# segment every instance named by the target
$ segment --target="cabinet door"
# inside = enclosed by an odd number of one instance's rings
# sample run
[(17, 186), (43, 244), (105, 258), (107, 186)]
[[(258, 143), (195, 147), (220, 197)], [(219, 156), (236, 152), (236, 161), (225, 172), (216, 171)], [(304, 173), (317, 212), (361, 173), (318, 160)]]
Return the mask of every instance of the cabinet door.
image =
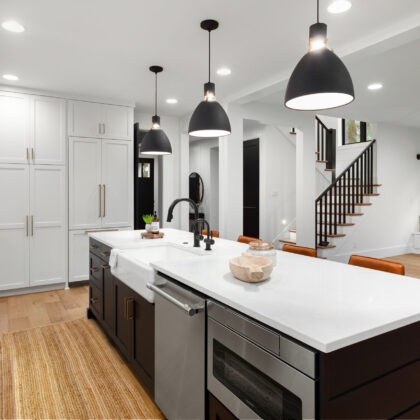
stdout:
[(65, 132), (66, 104), (65, 100), (47, 97), (35, 97), (33, 100), (33, 143), (31, 146), (31, 160), (36, 164), (48, 164), (65, 165), (65, 146), (66, 134)]
[(116, 305), (115, 307), (116, 313), (115, 319), (116, 323), (115, 328), (115, 341), (121, 351), (129, 361), (131, 359), (132, 351), (133, 327), (133, 306), (134, 302), (132, 290), (122, 282), (118, 281), (115, 284), (115, 301)]
[(0, 265), (1, 269), (0, 282), (0, 290), (20, 288), (29, 286), (29, 232), (28, 228), (29, 212), (29, 165), (14, 165), (0, 164), (0, 197), (1, 201), (0, 208)]
[(88, 234), (83, 230), (76, 231), (69, 231), (69, 282), (85, 281), (89, 279), (89, 238)]
[(33, 165), (30, 169), (30, 219), (30, 282), (31, 286), (66, 282), (67, 268), (66, 213), (66, 195), (65, 172), (64, 166), (46, 165)]
[(153, 395), (154, 391), (154, 383), (155, 363), (154, 359), (155, 323), (154, 304), (151, 304), (142, 297), (137, 294), (135, 295), (134, 310), (134, 326), (133, 353), (132, 362), (144, 384)]
[(103, 110), (102, 109), (103, 105), (96, 103), (80, 101), (68, 101), (68, 132), (69, 136), (82, 137), (92, 137), (97, 138), (101, 136), (101, 127)]
[(133, 197), (132, 148), (132, 141), (103, 140), (102, 145), (102, 180), (103, 188), (102, 227), (125, 226), (132, 225)]
[(89, 229), (101, 227), (102, 204), (101, 165), (101, 139), (71, 138), (69, 144), (69, 229)]
[(133, 137), (133, 109), (129, 107), (122, 106), (108, 105), (103, 105), (102, 112), (103, 112), (102, 121), (104, 124), (104, 128), (102, 136), (104, 138), (112, 139), (131, 140)]
[(0, 92), (0, 163), (29, 163), (30, 132), (29, 130), (30, 124), (30, 109), (28, 96), (9, 92)]
[(111, 274), (110, 267), (104, 263), (103, 268), (103, 274), (104, 278), (103, 285), (103, 321), (104, 327), (111, 336), (114, 336), (115, 326), (115, 277)]

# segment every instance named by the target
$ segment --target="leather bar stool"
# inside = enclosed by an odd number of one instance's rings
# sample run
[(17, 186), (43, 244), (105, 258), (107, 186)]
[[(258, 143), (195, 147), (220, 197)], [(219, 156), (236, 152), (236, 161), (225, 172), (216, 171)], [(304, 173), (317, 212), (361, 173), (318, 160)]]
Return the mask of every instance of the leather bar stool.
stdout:
[(349, 264), (361, 267), (373, 269), (386, 272), (402, 275), (405, 275), (405, 267), (403, 264), (387, 260), (361, 256), (357, 255), (352, 255), (349, 260)]
[[(216, 231), (214, 230), (209, 232), (213, 234), (213, 237), (218, 238), (220, 237), (220, 235), (219, 231)], [(207, 230), (205, 229), (202, 230), (202, 235), (207, 236)]]
[(317, 257), (317, 250), (315, 249), (304, 247), (297, 246), (293, 245), (285, 244), (282, 249), (283, 251), (302, 255), (312, 257)]
[(255, 238), (247, 236), (239, 236), (237, 240), (237, 242), (248, 244), (251, 242), (256, 241), (260, 241), (260, 239), (259, 238)]

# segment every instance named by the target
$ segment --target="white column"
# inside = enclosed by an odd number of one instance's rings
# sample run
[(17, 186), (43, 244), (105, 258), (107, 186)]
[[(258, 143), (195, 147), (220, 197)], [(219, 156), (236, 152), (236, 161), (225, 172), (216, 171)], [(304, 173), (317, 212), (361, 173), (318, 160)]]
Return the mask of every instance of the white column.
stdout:
[(314, 118), (311, 114), (303, 120), (302, 126), (297, 130), (296, 141), (296, 219), (297, 245), (307, 247), (314, 248), (315, 244), (315, 196), (316, 192), (315, 175), (316, 166)]
[(235, 240), (242, 234), (243, 228), (243, 119), (239, 107), (229, 105), (228, 110), (228, 114), (231, 125), (232, 135), (219, 138), (219, 191), (220, 195), (219, 212), (219, 220), (221, 237), (228, 239)]

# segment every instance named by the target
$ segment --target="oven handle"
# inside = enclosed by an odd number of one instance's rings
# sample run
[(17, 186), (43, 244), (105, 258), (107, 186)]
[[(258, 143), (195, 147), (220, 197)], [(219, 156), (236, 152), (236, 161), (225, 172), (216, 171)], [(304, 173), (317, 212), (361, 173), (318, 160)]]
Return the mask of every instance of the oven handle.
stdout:
[(185, 311), (189, 316), (193, 316), (198, 313), (204, 311), (204, 306), (200, 307), (191, 307), (191, 306), (176, 299), (169, 294), (167, 293), (157, 286), (151, 283), (147, 283), (147, 288), (151, 290), (162, 297), (163, 298), (167, 300), (179, 308)]

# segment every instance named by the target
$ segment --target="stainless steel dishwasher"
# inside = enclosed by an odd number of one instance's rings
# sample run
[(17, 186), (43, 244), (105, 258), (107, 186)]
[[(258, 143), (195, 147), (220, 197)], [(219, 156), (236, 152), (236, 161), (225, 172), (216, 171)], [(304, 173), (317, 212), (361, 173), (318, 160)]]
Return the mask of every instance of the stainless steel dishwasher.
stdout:
[(155, 293), (155, 400), (158, 406), (169, 420), (205, 419), (205, 349), (206, 345), (205, 326), (206, 322), (205, 311), (206, 300), (199, 295), (160, 275), (154, 284), (148, 283), (147, 287)]

